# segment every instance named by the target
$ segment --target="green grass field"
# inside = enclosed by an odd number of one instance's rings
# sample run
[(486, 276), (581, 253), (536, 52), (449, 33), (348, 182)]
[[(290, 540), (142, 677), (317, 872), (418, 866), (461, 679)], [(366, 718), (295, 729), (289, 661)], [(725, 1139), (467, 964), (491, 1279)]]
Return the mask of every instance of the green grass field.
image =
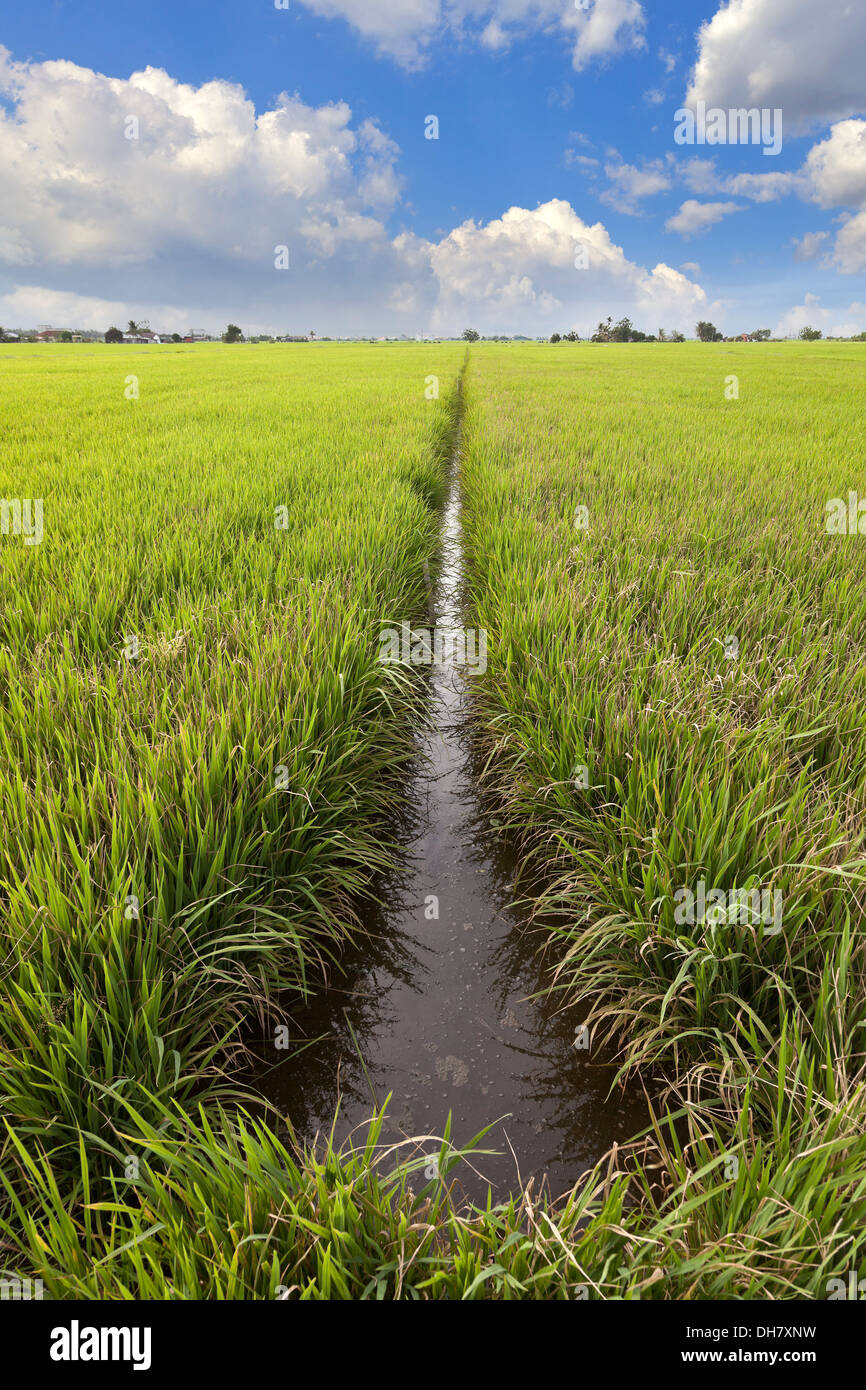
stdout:
[[(684, 1129), (660, 1142), (661, 1177), (636, 1240), (625, 1263), (644, 1284), (660, 1268), (659, 1296), (823, 1297), (827, 1281), (861, 1265), (866, 1197), (864, 1114), (864, 863), (866, 562), (861, 536), (826, 533), (826, 502), (858, 488), (865, 361), (857, 346), (680, 348), (474, 351), (464, 475), (473, 605), (491, 652), (477, 714), (505, 824), (520, 838), (554, 920), (554, 986), (597, 1041), (618, 1044), (624, 1072), (664, 1077), (676, 1087), (667, 1101), (686, 1112)], [(687, 921), (676, 909), (701, 882), (725, 895), (717, 920)], [(775, 911), (757, 921), (734, 894), (766, 889)]]
[[(860, 1268), (866, 1243), (863, 855), (866, 568), (862, 536), (827, 534), (825, 505), (859, 486), (866, 359), (857, 345), (473, 346), (461, 398), (462, 346), (444, 345), (15, 349), (0, 358), (1, 496), (43, 500), (43, 540), (0, 534), (4, 605), (0, 665), (2, 1207), (0, 1266), (41, 1277), (52, 1298), (825, 1298), (827, 1282)], [(423, 682), (377, 661), (379, 626), (420, 615), (462, 400), (461, 468), (471, 621), (488, 631), (488, 665), (473, 710), (488, 783), (550, 929), (550, 982), (563, 1006), (658, 1096), (658, 1129), (631, 1152), (612, 1155), (566, 1200), (538, 1205), (524, 1192), (494, 1211), (465, 1213), (412, 1162), (386, 1176), (367, 1153), (299, 1153), (239, 1108), (233, 1088), (248, 1032), (280, 1022), (279, 991), (314, 991), (400, 847), (388, 836), (424, 707)], [(782, 915), (757, 922), (727, 906), (714, 920), (680, 921), (677, 896), (703, 882), (708, 892), (767, 891)], [(443, 1144), (442, 1172), (459, 1156)]]

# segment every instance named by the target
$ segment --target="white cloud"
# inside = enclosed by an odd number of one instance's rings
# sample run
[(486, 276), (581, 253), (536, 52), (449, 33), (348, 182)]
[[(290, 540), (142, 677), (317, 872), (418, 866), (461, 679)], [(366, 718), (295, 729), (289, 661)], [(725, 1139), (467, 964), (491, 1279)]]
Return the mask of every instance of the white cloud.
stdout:
[(834, 323), (829, 332), (828, 336), (841, 337), (851, 337), (866, 332), (866, 304), (854, 302), (843, 312), (856, 316), (841, 322)]
[(837, 236), (832, 260), (843, 273), (850, 274), (866, 271), (866, 210), (846, 221)]
[(572, 58), (574, 68), (580, 70), (592, 61), (625, 51), (642, 49), (645, 45), (644, 33), (645, 18), (642, 6), (635, 0), (595, 0), (588, 12), (567, 4), (562, 22), (565, 28), (577, 32)]
[(769, 202), (794, 194), (827, 207), (859, 208), (866, 200), (866, 120), (850, 119), (834, 124), (828, 136), (810, 149), (800, 170), (720, 175), (714, 159), (693, 157), (678, 166), (679, 177), (691, 191), (698, 193), (724, 192), (746, 197), (756, 202)]
[(866, 121), (850, 119), (835, 124), (828, 137), (810, 150), (803, 169), (809, 178), (815, 200), (823, 207), (856, 207), (866, 202)]
[(739, 196), (744, 196), (755, 202), (762, 203), (770, 202), (797, 192), (803, 192), (806, 186), (803, 176), (795, 172), (778, 171), (766, 173), (743, 173), (731, 176), (724, 183), (725, 190)]
[(717, 170), (715, 160), (695, 156), (680, 166), (680, 176), (684, 184), (694, 193), (704, 195), (721, 190), (724, 185)]
[[(826, 336), (849, 337), (866, 330), (866, 304), (855, 301), (843, 309), (832, 310), (822, 306), (818, 296), (806, 293), (803, 304), (794, 307), (782, 316), (774, 332), (775, 337), (796, 337), (802, 328), (808, 326), (820, 328)], [(844, 319), (839, 318), (839, 314), (846, 315)]]
[[(431, 249), (431, 261), (441, 287), (435, 322), (443, 328), (463, 319), (485, 332), (513, 331), (514, 324), (546, 330), (576, 328), (587, 333), (602, 317), (629, 315), (641, 326), (680, 319), (685, 323), (707, 303), (704, 291), (672, 267), (660, 263), (651, 271), (629, 261), (601, 223), (587, 225), (567, 202), (554, 199), (532, 211), (516, 207), (483, 226), (468, 221)], [(575, 266), (584, 251), (588, 267)]]
[(618, 163), (608, 163), (605, 167), (605, 173), (610, 181), (610, 186), (601, 196), (602, 201), (622, 212), (633, 214), (637, 213), (640, 200), (666, 190), (670, 187), (670, 179), (661, 161), (656, 160), (639, 168), (624, 162)]
[(301, 0), (308, 9), (328, 19), (344, 19), (381, 50), (409, 68), (421, 65), (431, 44), (441, 35), (474, 40), (492, 52), (506, 50), (513, 40), (531, 32), (556, 30), (571, 50), (573, 68), (580, 70), (593, 62), (644, 47), (645, 16), (639, 0), (596, 0), (588, 9), (579, 9), (572, 0)]
[(819, 297), (807, 292), (802, 305), (795, 306), (782, 316), (774, 331), (774, 337), (796, 336), (802, 327), (809, 326), (824, 329), (831, 317), (831, 311), (821, 307)]
[(863, 73), (863, 54), (866, 47), (866, 5), (858, 0), (730, 0), (700, 29), (698, 58), (687, 97), (689, 106), (700, 99), (715, 107), (782, 107), (788, 133), (821, 122), (866, 112)]
[(483, 46), (492, 51), (499, 51), (507, 49), (510, 45), (511, 39), (509, 35), (502, 27), (497, 20), (492, 19), (481, 32), (480, 41)]
[(866, 120), (846, 120), (833, 126), (829, 136), (810, 150), (803, 171), (808, 176), (812, 199), (824, 208), (838, 207), (859, 209), (854, 216), (846, 215), (836, 239), (832, 259), (838, 269), (847, 274), (858, 273), (866, 269)]
[[(102, 331), (112, 324), (124, 327), (132, 312), (129, 301), (100, 298), (25, 283), (0, 298), (0, 322), (18, 327), (31, 327), (43, 323), (52, 325)], [(138, 316), (148, 319), (154, 331), (174, 331), (178, 328), (185, 330), (198, 323), (196, 309), (188, 305), (148, 302)]]
[(829, 233), (824, 231), (807, 233), (800, 239), (795, 238), (793, 243), (795, 248), (794, 255), (795, 261), (804, 262), (814, 260), (820, 252), (823, 242), (828, 238)]
[[(841, 224), (830, 261), (844, 274), (858, 273), (866, 269), (866, 120), (850, 118), (835, 123), (827, 136), (810, 149), (801, 168), (793, 171), (746, 173), (721, 176), (714, 160), (696, 157), (680, 165), (676, 171), (684, 184), (696, 193), (723, 192), (764, 204), (792, 194), (828, 209), (842, 209)], [(828, 231), (808, 233), (797, 246), (795, 260), (813, 259), (821, 242), (829, 237)], [(700, 215), (696, 210), (700, 206), (692, 201), (684, 205), (679, 216), (669, 220), (666, 225), (672, 230), (694, 229), (693, 220)]]
[(327, 19), (344, 19), (366, 38), (374, 42), (382, 52), (409, 66), (417, 65), (423, 50), (444, 26), (443, 6), (440, 0), (301, 0), (306, 8)]
[[(16, 64), (0, 49), (0, 91), (13, 105), (9, 114), (0, 106), (0, 168), (4, 190), (0, 262), (28, 270), (15, 278), (48, 294), (73, 288), (88, 302), (135, 302), (156, 308), (172, 303), (200, 318), (213, 305), (291, 330), (325, 302), (345, 301), (347, 325), (358, 325), (376, 301), (375, 279), (402, 279), (405, 252), (390, 239), (382, 219), (400, 196), (396, 146), (372, 120), (354, 130), (350, 108), (341, 102), (313, 108), (284, 93), (270, 110), (259, 114), (239, 86), (215, 80), (195, 89), (152, 67), (118, 80), (69, 63)], [(288, 245), (292, 269), (278, 272), (273, 264), (277, 245)], [(435, 283), (428, 267), (426, 289), (430, 303), (435, 295)]]
[(803, 171), (775, 171), (755, 173), (745, 173), (721, 176), (714, 159), (693, 157), (679, 167), (681, 181), (693, 192), (704, 195), (714, 192), (726, 192), (761, 203), (775, 201), (782, 197), (797, 193), (807, 197), (811, 181)]
[[(260, 114), (240, 87), (216, 80), (194, 89), (156, 68), (114, 79), (70, 63), (13, 64), (1, 53), (0, 89), (12, 106), (0, 111), (0, 173), (5, 191), (0, 247), (9, 288), (0, 302), (0, 323), (102, 328), (135, 316), (167, 331), (220, 328), (230, 320), (250, 331), (353, 333), (455, 331), (475, 320), (478, 327), (532, 333), (555, 326), (592, 329), (600, 316), (627, 314), (650, 330), (657, 322), (687, 321), (705, 306), (704, 290), (664, 263), (649, 269), (628, 260), (600, 222), (588, 226), (567, 201), (554, 200), (532, 211), (516, 207), (483, 226), (468, 222), (430, 242), (404, 230), (395, 236), (386, 228), (382, 209), (400, 209), (399, 151), (385, 131), (369, 119), (356, 126), (343, 102), (313, 108), (286, 94)], [(274, 269), (274, 247), (289, 245), (291, 270)], [(138, 140), (124, 138), (125, 120), (131, 114), (139, 120)], [(575, 251), (586, 245), (590, 266), (576, 269)]]
[(665, 224), (666, 229), (677, 232), (686, 237), (694, 235), (721, 221), (724, 217), (741, 209), (735, 202), (722, 202), (700, 203), (692, 198), (682, 204), (677, 214), (668, 218)]

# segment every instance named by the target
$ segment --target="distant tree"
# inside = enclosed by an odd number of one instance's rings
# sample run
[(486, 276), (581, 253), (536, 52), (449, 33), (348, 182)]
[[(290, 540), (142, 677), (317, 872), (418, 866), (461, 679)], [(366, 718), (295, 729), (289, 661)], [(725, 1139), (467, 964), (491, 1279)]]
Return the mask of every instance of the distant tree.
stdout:
[(72, 341), (73, 334), (68, 330), (63, 330), (59, 335), (59, 341), (67, 343)]
[(851, 341), (854, 342), (862, 342), (866, 341), (866, 330), (860, 333), (852, 336)]
[(139, 327), (135, 320), (129, 319), (128, 324), (127, 333), (133, 335), (139, 333)]
[(660, 342), (667, 342), (667, 334), (663, 328), (659, 328), (658, 332), (658, 336), (657, 340)]
[(722, 336), (713, 324), (707, 321), (700, 321), (696, 326), (696, 333), (700, 341), (705, 342), (721, 341)]
[(671, 340), (676, 343), (681, 343), (686, 341), (685, 336), (680, 330), (674, 330), (671, 336)]
[(753, 332), (751, 336), (754, 341), (764, 341), (769, 340), (771, 333), (771, 329), (761, 329)]
[(236, 343), (243, 340), (243, 334), (241, 329), (237, 325), (229, 323), (226, 332), (221, 336), (224, 343)]
[(562, 336), (564, 341), (573, 342), (579, 342), (580, 340), (579, 335), (573, 330), (568, 333)]
[(463, 331), (462, 338), (468, 342), (478, 342), (480, 335), (475, 329), (468, 328)]
[(559, 343), (562, 339), (560, 334), (555, 332), (551, 336), (549, 340), (552, 343)]
[(823, 335), (822, 331), (810, 326), (805, 326), (800, 330), (799, 339), (806, 341), (815, 341), (821, 339)]
[(612, 320), (609, 315), (606, 322), (599, 322), (596, 332), (591, 339), (592, 342), (610, 342), (612, 333)]
[(182, 341), (181, 335), (175, 332), (171, 336), (172, 342), (178, 343)]
[(104, 341), (107, 343), (118, 343), (123, 341), (123, 334), (121, 330), (115, 326), (111, 326), (106, 332), (104, 336)]
[(624, 317), (614, 325), (611, 334), (611, 341), (618, 342), (626, 342), (630, 341), (633, 330), (633, 325), (630, 319)]

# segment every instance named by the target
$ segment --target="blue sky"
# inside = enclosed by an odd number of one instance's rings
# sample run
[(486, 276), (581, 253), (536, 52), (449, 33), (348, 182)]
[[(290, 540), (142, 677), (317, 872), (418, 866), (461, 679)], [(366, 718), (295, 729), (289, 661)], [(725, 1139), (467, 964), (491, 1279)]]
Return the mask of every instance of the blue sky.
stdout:
[[(472, 323), (487, 332), (590, 331), (599, 315), (628, 313), (647, 332), (665, 324), (692, 333), (697, 317), (710, 317), (728, 332), (764, 327), (790, 332), (810, 320), (828, 332), (866, 329), (866, 80), (862, 76), (866, 10), (861, 0), (753, 0), (654, 0), (293, 0), (282, 10), (270, 0), (184, 0), (184, 4), (56, 0), (44, 7), (5, 6), (0, 34), (8, 58), (0, 70), (0, 172), (8, 192), (0, 216), (0, 323), (26, 325), (40, 321), (99, 327), (106, 312), (218, 328), (231, 316), (250, 330), (342, 332), (448, 332)], [(718, 107), (755, 106), (784, 112), (784, 144), (776, 157), (754, 145), (676, 146), (675, 110), (701, 98)], [(280, 278), (272, 262), (277, 243), (291, 247), (291, 269)], [(580, 244), (588, 249), (589, 266), (576, 272), (570, 252)], [(439, 139), (424, 139), (425, 116), (438, 117)], [(123, 121), (134, 114), (140, 135), (124, 140)], [(131, 82), (148, 68), (165, 76)]]

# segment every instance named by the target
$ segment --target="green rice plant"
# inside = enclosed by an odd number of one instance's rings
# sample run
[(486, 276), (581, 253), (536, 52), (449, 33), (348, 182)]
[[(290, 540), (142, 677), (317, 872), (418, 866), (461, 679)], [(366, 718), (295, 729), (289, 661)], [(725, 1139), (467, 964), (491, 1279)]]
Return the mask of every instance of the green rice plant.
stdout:
[[(700, 1108), (714, 1097), (714, 1141), (724, 1153), (741, 1134), (750, 1173), (759, 1155), (802, 1219), (815, 1201), (829, 1216), (804, 1242), (832, 1260), (857, 1247), (864, 1112), (864, 804), (866, 687), (860, 649), (866, 605), (866, 563), (856, 535), (829, 534), (826, 503), (856, 489), (858, 405), (866, 368), (856, 347), (830, 345), (814, 359), (793, 344), (752, 351), (726, 346), (643, 350), (584, 347), (554, 357), (548, 348), (475, 349), (463, 439), (466, 524), (473, 620), (488, 630), (488, 672), (476, 682), (475, 718), (501, 820), (519, 841), (527, 878), (544, 882), (537, 904), (549, 926), (550, 987), (598, 1039), (619, 1044), (623, 1074), (663, 1077), (687, 1103), (685, 1123), (692, 1151), (704, 1144)], [(702, 1206), (712, 1231), (727, 1231), (752, 1275), (759, 1250), (748, 1243), (755, 1212), (733, 1202), (729, 1186)], [(774, 1298), (794, 1288), (814, 1294), (824, 1270), (820, 1262), (778, 1271)], [(678, 910), (702, 885), (722, 898), (716, 915)], [(768, 918), (742, 911), (742, 894), (764, 889), (779, 911)], [(717, 1297), (726, 1279), (708, 1259), (694, 1288)], [(668, 1162), (673, 1193), (684, 1191), (684, 1160)], [(832, 1162), (812, 1156), (812, 1144), (823, 1133)], [(740, 378), (737, 400), (725, 393), (731, 374)]]
[[(24, 354), (0, 376), (0, 408), (5, 444), (0, 492), (8, 499), (40, 499), (45, 533), (35, 545), (10, 529), (0, 540), (5, 598), (0, 639), (0, 817), (0, 933), (4, 963), (0, 1017), (0, 1114), (45, 1157), (62, 1193), (80, 1189), (83, 1142), (91, 1179), (103, 1170), (130, 1103), (147, 1116), (172, 1101), (189, 1105), (204, 1083), (229, 1072), (243, 1053), (244, 1035), (280, 1020), (280, 992), (309, 993), (360, 925), (359, 909), (401, 852), (392, 830), (423, 699), (421, 686), (377, 659), (380, 623), (411, 618), (423, 609), (455, 419), (459, 348), (412, 346), (397, 356), (376, 348), (165, 349), (162, 355), (100, 349)], [(433, 364), (442, 374), (442, 400), (428, 400), (424, 385)], [(36, 1199), (21, 1168), (19, 1200)]]

